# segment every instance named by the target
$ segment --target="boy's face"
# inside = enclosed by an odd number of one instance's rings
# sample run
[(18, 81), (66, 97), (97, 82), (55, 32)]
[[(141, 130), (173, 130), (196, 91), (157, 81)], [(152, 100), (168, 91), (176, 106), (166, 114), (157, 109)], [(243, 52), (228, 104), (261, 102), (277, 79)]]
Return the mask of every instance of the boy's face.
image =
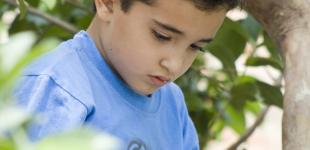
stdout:
[[(202, 46), (212, 39), (224, 20), (226, 11), (225, 9), (210, 12), (202, 11), (196, 8), (192, 2), (187, 0), (158, 0), (151, 6), (145, 4), (140, 2), (135, 2), (131, 7), (127, 13), (121, 10), (119, 0), (110, 0), (110, 2), (105, 2), (97, 0), (97, 16), (99, 21), (97, 30), (99, 37), (96, 43), (105, 59), (127, 84), (138, 93), (143, 95), (147, 95), (152, 93), (161, 86), (170, 81), (173, 81), (179, 77), (188, 70)], [(108, 12), (100, 9), (105, 7), (110, 8)]]

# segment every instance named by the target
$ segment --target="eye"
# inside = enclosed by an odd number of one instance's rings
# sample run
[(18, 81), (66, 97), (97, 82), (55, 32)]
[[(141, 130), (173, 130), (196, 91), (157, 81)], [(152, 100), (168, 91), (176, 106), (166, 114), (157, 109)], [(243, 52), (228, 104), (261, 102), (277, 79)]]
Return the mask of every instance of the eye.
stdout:
[(205, 52), (205, 50), (201, 47), (198, 46), (194, 44), (190, 45), (190, 46), (193, 50), (202, 51), (200, 52)]
[(155, 38), (160, 41), (170, 41), (171, 39), (171, 37), (165, 35), (158, 32), (154, 30), (152, 30), (152, 32)]

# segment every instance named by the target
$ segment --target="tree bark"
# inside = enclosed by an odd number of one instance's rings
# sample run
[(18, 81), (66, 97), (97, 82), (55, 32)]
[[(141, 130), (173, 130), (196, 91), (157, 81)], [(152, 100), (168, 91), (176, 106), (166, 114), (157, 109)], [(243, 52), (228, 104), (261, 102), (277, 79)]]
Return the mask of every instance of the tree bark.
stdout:
[(282, 138), (282, 145), (284, 150), (306, 150), (310, 149), (310, 0), (245, 0), (245, 8), (262, 24), (264, 28), (274, 41), (280, 50), (285, 62), (285, 70), (284, 74), (285, 80), (284, 106), (283, 108), (284, 112), (282, 124), (282, 129), (283, 133)]

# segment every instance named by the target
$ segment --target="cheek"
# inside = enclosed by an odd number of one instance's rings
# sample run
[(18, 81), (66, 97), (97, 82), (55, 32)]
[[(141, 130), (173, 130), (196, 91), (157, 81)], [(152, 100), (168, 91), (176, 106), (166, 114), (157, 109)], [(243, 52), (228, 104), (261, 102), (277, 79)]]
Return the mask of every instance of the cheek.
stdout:
[(183, 62), (182, 69), (181, 68), (179, 72), (176, 77), (177, 78), (178, 78), (184, 74), (191, 66), (196, 57), (196, 54), (189, 54), (189, 56), (188, 54), (186, 58), (185, 56), (184, 64)]
[(149, 67), (155, 63), (157, 55), (158, 50), (151, 45), (153, 44), (149, 42), (146, 37), (140, 36), (136, 36), (132, 35), (138, 33), (133, 33), (131, 34), (123, 34), (123, 36), (115, 36), (112, 41), (119, 41), (117, 42), (113, 42), (112, 49), (114, 55), (117, 55), (119, 61), (123, 63), (128, 63), (124, 65), (126, 65), (130, 67), (130, 68), (143, 69), (144, 66)]
[(133, 73), (134, 72), (138, 73), (139, 72), (145, 72), (152, 68), (151, 67), (155, 65), (156, 59), (152, 53), (153, 52), (150, 52), (148, 48), (143, 46), (144, 45), (139, 44), (139, 42), (129, 40), (125, 43), (119, 43), (112, 45), (112, 51), (111, 49), (109, 54), (112, 62), (114, 64), (118, 71), (124, 71)]

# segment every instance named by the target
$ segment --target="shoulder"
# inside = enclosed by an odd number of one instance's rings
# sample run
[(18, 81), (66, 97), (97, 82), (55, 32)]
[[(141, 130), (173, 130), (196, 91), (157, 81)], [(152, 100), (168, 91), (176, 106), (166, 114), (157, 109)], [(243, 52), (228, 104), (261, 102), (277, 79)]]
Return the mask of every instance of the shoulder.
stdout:
[(179, 111), (183, 109), (184, 109), (185, 106), (186, 108), (184, 96), (182, 91), (180, 87), (176, 84), (174, 82), (170, 82), (170, 83), (166, 85), (163, 88), (162, 86), (162, 91), (164, 99), (167, 99), (169, 103), (173, 103), (174, 106), (175, 104), (178, 110)]
[(182, 89), (175, 83), (173, 82), (169, 82), (171, 83), (167, 84), (165, 88), (166, 88), (168, 94), (175, 99), (177, 103), (183, 102), (184, 101), (184, 97)]
[(63, 42), (54, 49), (47, 53), (36, 59), (24, 70), (23, 75), (36, 75), (41, 74), (54, 75), (57, 71), (61, 70), (62, 72), (71, 70), (73, 70), (69, 68), (76, 68), (80, 66), (80, 61), (75, 49), (71, 46), (72, 40), (68, 40), (68, 41)]
[(21, 83), (18, 87), (14, 93), (17, 105), (23, 108), (28, 112), (37, 116), (44, 119), (35, 120), (29, 125), (31, 125), (27, 133), (30, 139), (34, 141), (38, 140), (48, 135), (70, 130), (77, 127), (80, 127), (84, 122), (91, 110), (89, 110), (85, 103), (76, 98), (71, 93), (64, 89), (55, 82), (50, 76), (46, 75), (38, 75), (36, 76), (23, 76)]
[(171, 82), (160, 88), (162, 94), (166, 97), (169, 97), (174, 99), (178, 101), (180, 101), (184, 100), (184, 98), (183, 93), (181, 89), (176, 83), (172, 82)]
[[(27, 79), (23, 82), (36, 82), (44, 77), (55, 83), (59, 87), (71, 95), (85, 104), (89, 110), (93, 106), (92, 97), (92, 92), (90, 91), (91, 87), (90, 87), (88, 78), (87, 73), (83, 67), (83, 63), (75, 49), (71, 45), (72, 40), (68, 40), (60, 44), (58, 47), (46, 54), (36, 60), (27, 67), (23, 73), (23, 77)], [(31, 76), (35, 78), (29, 78), (27, 78)], [(41, 90), (47, 90), (46, 88)]]
[(14, 95), (16, 99), (18, 104), (25, 106), (32, 112), (32, 110), (48, 107), (50, 108), (57, 105), (58, 106), (64, 106), (81, 110), (84, 109), (88, 112), (89, 111), (87, 107), (83, 102), (78, 99), (65, 89), (63, 88), (57, 83), (51, 77), (47, 75), (33, 75), (31, 76), (25, 76), (21, 77), (17, 87), (16, 88), (14, 92)]

